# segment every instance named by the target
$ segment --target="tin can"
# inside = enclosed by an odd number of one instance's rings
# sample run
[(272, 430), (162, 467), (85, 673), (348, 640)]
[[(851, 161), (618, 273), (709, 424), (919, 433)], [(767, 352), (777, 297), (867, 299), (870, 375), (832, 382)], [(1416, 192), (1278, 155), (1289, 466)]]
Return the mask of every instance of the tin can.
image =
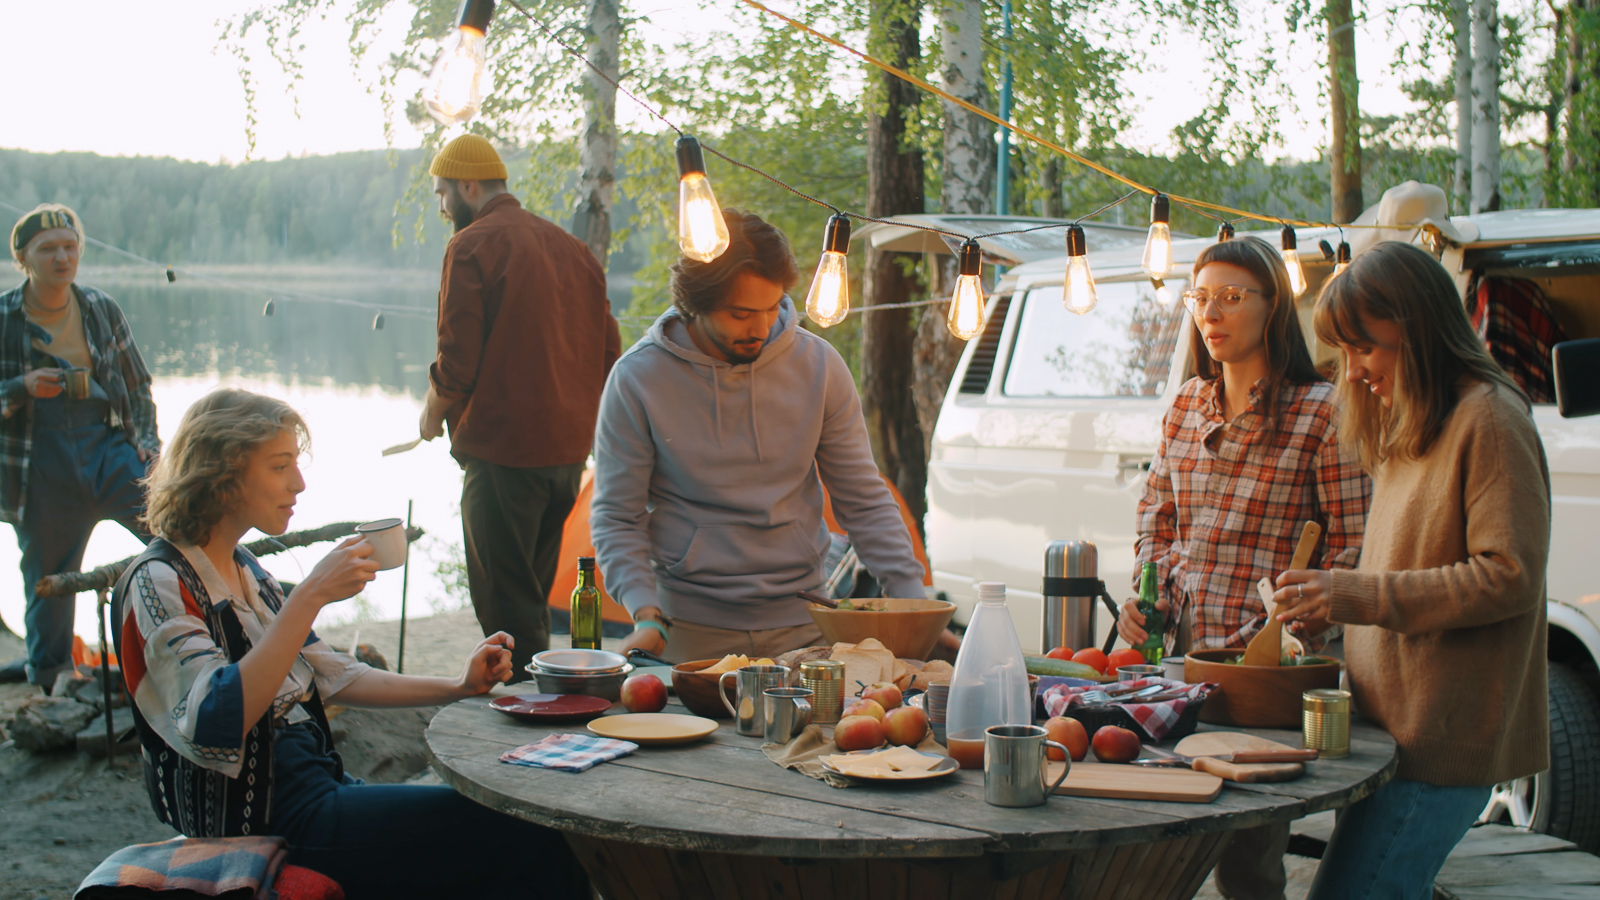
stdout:
[(1302, 700), (1303, 706), (1303, 748), (1319, 750), (1321, 758), (1336, 759), (1348, 757), (1351, 701), (1351, 692), (1335, 689), (1317, 689), (1304, 692)]
[(801, 686), (812, 691), (812, 722), (818, 724), (834, 724), (840, 719), (844, 703), (844, 663), (837, 660), (816, 660), (800, 663)]

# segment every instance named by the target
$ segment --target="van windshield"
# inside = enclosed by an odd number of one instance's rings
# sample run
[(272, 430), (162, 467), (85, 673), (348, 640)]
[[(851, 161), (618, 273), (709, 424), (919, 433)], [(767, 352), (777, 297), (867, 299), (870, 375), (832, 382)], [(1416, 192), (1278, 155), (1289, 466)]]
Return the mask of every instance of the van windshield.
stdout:
[(1159, 301), (1148, 281), (1098, 285), (1098, 306), (1086, 315), (1076, 315), (1064, 307), (1061, 285), (1035, 287), (1027, 291), (1002, 389), (1009, 396), (1096, 397), (1157, 397), (1165, 391), (1176, 341), (1185, 318), (1182, 304), (1175, 299), (1187, 286), (1187, 281), (1173, 280), (1165, 283), (1174, 301), (1167, 305)]

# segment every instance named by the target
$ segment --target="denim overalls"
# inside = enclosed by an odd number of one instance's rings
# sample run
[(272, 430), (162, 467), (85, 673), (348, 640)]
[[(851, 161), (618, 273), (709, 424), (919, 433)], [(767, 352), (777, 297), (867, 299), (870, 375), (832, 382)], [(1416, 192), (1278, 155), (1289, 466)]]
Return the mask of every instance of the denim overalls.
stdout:
[[(150, 536), (135, 522), (143, 507), (143, 490), (138, 482), (147, 472), (122, 430), (110, 426), (112, 408), (106, 393), (92, 376), (87, 400), (69, 400), (64, 391), (51, 399), (32, 398), (32, 442), (24, 513), (17, 531), (26, 601), (25, 618), (29, 681), (49, 688), (59, 673), (70, 668), (76, 596), (36, 597), (35, 583), (45, 575), (79, 571), (93, 527), (102, 520), (115, 520), (146, 542)], [(34, 350), (35, 362), (42, 366), (66, 366), (63, 360)]]

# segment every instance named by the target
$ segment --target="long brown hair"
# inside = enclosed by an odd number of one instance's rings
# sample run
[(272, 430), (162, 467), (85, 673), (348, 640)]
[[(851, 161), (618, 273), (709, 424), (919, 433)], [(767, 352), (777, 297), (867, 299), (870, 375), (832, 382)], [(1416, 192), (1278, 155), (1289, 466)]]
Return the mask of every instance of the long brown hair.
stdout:
[(159, 458), (154, 472), (146, 479), (147, 507), (143, 520), (151, 532), (183, 544), (204, 545), (212, 531), (239, 499), (241, 480), (254, 450), (286, 430), (295, 434), (302, 452), (309, 447), (309, 431), (301, 415), (281, 400), (237, 389), (218, 389), (198, 401), (186, 411), (178, 429)]
[[(1193, 267), (1195, 278), (1205, 266), (1215, 263), (1230, 264), (1248, 271), (1262, 286), (1271, 309), (1264, 329), (1263, 342), (1268, 358), (1268, 370), (1262, 392), (1263, 418), (1268, 433), (1275, 433), (1282, 389), (1288, 383), (1314, 383), (1324, 380), (1315, 367), (1299, 323), (1288, 273), (1279, 251), (1263, 240), (1246, 236), (1212, 244), (1200, 253)], [(1221, 365), (1212, 358), (1199, 328), (1190, 315), (1190, 354), (1200, 377), (1211, 380), (1221, 376)]]
[(1449, 274), (1430, 254), (1408, 243), (1387, 241), (1360, 254), (1343, 273), (1325, 282), (1314, 313), (1317, 337), (1329, 345), (1372, 345), (1376, 343), (1363, 325), (1363, 318), (1399, 324), (1402, 335), (1392, 406), (1385, 408), (1378, 397), (1346, 380), (1344, 354), (1339, 357), (1339, 440), (1369, 470), (1395, 455), (1416, 460), (1426, 454), (1458, 403), (1466, 379), (1505, 387), (1527, 402), (1526, 395), (1492, 358), (1470, 324), (1463, 303)]

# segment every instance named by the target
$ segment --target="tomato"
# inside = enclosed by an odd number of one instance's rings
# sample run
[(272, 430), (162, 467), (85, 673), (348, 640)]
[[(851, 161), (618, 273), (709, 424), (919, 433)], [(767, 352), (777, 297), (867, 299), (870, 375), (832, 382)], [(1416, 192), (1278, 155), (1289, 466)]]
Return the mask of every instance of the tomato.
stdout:
[(1090, 647), (1079, 651), (1072, 656), (1072, 661), (1088, 665), (1103, 675), (1107, 670), (1108, 658), (1099, 648)]
[(1046, 654), (1047, 658), (1069, 661), (1073, 659), (1074, 652), (1071, 648), (1065, 647), (1056, 647)]
[(1107, 658), (1107, 671), (1113, 671), (1124, 666), (1145, 665), (1146, 661), (1143, 655), (1140, 651), (1130, 648), (1125, 648), (1114, 651)]

